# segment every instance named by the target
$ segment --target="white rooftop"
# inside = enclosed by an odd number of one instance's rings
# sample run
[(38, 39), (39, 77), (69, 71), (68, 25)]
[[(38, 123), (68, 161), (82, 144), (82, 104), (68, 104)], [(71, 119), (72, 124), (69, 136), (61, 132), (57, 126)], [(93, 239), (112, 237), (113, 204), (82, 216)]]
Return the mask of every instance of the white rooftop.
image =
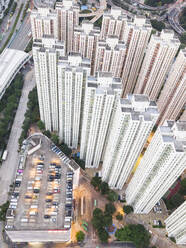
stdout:
[(22, 66), (22, 63), (28, 59), (30, 55), (22, 51), (13, 49), (8, 49), (7, 47), (0, 56), (0, 100), (4, 93), (3, 91), (7, 88), (14, 77), (15, 75)]

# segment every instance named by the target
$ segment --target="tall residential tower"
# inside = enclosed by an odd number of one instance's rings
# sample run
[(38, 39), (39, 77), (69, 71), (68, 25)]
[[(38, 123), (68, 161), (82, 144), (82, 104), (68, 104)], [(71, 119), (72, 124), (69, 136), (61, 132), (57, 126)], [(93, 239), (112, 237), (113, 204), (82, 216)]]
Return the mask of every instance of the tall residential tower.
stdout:
[(158, 117), (158, 111), (155, 102), (149, 101), (148, 97), (144, 95), (127, 95), (127, 98), (120, 100), (109, 131), (109, 135), (105, 154), (104, 154), (102, 170), (102, 180), (107, 181), (110, 187), (117, 189), (121, 189), (129, 176), (149, 136)]
[(171, 30), (163, 30), (160, 36), (152, 35), (150, 40), (146, 54), (142, 65), (134, 92), (138, 94), (147, 94), (151, 100), (157, 100), (163, 86), (163, 84), (170, 69), (176, 54), (179, 48), (180, 44), (179, 40), (174, 38), (174, 32)]
[(121, 81), (117, 78), (113, 78), (111, 73), (105, 73), (101, 72), (95, 77), (89, 77), (86, 85), (84, 106), (83, 119), (81, 136), (80, 149), (80, 158), (85, 160), (85, 164), (87, 168), (98, 168), (100, 162), (104, 147), (106, 137), (112, 114), (115, 107), (118, 99), (121, 95)]
[(133, 206), (135, 213), (148, 214), (154, 206), (163, 196), (171, 186), (178, 178), (186, 168), (186, 122), (182, 121), (178, 122), (171, 121), (167, 121), (163, 126), (159, 126), (139, 165), (134, 175), (127, 188), (126, 193), (126, 199), (127, 203)]
[(166, 81), (163, 89), (157, 102), (158, 108), (160, 112), (159, 122), (160, 126), (166, 120), (176, 120), (179, 116), (181, 113), (183, 108), (186, 103), (186, 50), (180, 50), (180, 51), (171, 69), (168, 77)]
[(39, 106), (41, 119), (45, 124), (47, 130), (58, 132), (60, 139), (70, 147), (77, 148), (79, 137), (83, 106), (85, 92), (84, 91), (87, 78), (90, 74), (90, 61), (87, 59), (82, 59), (80, 54), (74, 53), (64, 58), (64, 47), (61, 42), (59, 42), (52, 38), (47, 37), (40, 40), (35, 40), (33, 46), (33, 55), (35, 68), (36, 82), (39, 102)]
[(173, 237), (176, 239), (176, 243), (179, 245), (186, 245), (186, 201), (180, 205), (165, 221), (166, 227), (167, 232), (169, 237)]

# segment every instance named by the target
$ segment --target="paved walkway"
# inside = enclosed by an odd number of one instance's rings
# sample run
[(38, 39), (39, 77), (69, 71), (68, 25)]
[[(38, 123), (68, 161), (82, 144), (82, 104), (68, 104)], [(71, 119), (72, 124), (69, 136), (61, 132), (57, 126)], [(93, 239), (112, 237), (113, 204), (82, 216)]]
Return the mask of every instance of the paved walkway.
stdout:
[(24, 119), (24, 115), (26, 111), (29, 91), (33, 88), (35, 84), (35, 80), (33, 77), (33, 72), (34, 74), (33, 68), (32, 70), (28, 72), (25, 76), (25, 80), (22, 92), (22, 94), (14, 121), (7, 146), (8, 154), (7, 160), (3, 162), (1, 167), (0, 170), (0, 205), (1, 205), (6, 202), (8, 198), (9, 186), (13, 181), (13, 179), (14, 179), (18, 161), (18, 147), (19, 149), (18, 141), (22, 131), (22, 126)]

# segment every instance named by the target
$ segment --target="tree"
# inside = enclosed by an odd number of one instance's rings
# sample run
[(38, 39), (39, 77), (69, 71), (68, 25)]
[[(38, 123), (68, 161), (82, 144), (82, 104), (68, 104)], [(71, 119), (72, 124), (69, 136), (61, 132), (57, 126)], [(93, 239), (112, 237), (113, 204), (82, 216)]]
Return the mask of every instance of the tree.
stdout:
[(164, 199), (167, 209), (171, 210), (178, 207), (184, 202), (184, 198), (183, 195), (179, 194), (181, 193), (177, 193), (169, 199)]
[(163, 22), (159, 21), (158, 22), (155, 18), (154, 20), (151, 20), (152, 27), (157, 30), (161, 32), (163, 28), (164, 29), (165, 28), (165, 24)]
[(112, 221), (112, 215), (107, 214), (106, 213), (103, 217), (104, 226), (107, 227), (111, 226), (113, 222)]
[(186, 30), (186, 7), (184, 8), (183, 9), (181, 13), (179, 20), (182, 27)]
[(117, 230), (115, 234), (115, 237), (120, 241), (130, 241), (134, 243), (136, 247), (137, 248), (145, 248), (149, 247), (150, 240), (150, 236), (149, 232), (145, 229), (143, 225), (137, 224), (139, 225), (136, 225), (130, 224), (122, 228)]
[(99, 190), (100, 188), (100, 186), (102, 182), (101, 181), (101, 177), (95, 176), (91, 179), (91, 183), (95, 189)]
[(51, 136), (51, 139), (54, 144), (58, 145), (59, 143), (59, 138), (57, 134), (53, 133)]
[(49, 130), (45, 130), (44, 132), (43, 130), (43, 134), (49, 138), (51, 138), (51, 134)]
[(109, 187), (107, 182), (102, 182), (100, 186), (101, 195), (102, 194), (107, 194), (109, 191)]
[(40, 119), (37, 123), (38, 126), (40, 130), (44, 130), (45, 129), (45, 125)]
[(180, 40), (182, 44), (183, 43), (186, 44), (186, 32), (185, 32), (180, 36)]
[(116, 211), (116, 209), (113, 203), (109, 203), (105, 205), (105, 214), (111, 215), (115, 213), (114, 212)]
[(118, 200), (118, 196), (117, 193), (112, 190), (110, 190), (108, 194), (107, 199), (112, 202), (117, 201)]
[(61, 143), (59, 146), (59, 147), (63, 152), (65, 155), (70, 156), (71, 156), (72, 151), (71, 148), (68, 147), (65, 143)]
[(129, 205), (125, 205), (124, 204), (123, 209), (126, 214), (132, 213), (130, 212), (133, 212), (133, 207)]
[(174, 237), (170, 237), (170, 239), (172, 242), (176, 243), (176, 241)]
[(93, 213), (93, 217), (98, 217), (99, 218), (103, 217), (103, 211), (101, 209), (97, 208), (95, 209), (94, 209)]
[(116, 219), (120, 221), (123, 220), (123, 215), (119, 213), (116, 215)]
[(82, 231), (78, 231), (76, 234), (76, 238), (78, 242), (83, 242), (85, 237), (85, 233)]
[(104, 228), (100, 228), (98, 231), (98, 236), (101, 242), (103, 243), (107, 243), (109, 238), (109, 234), (107, 232)]
[(182, 180), (180, 184), (181, 184), (181, 186), (179, 192), (181, 195), (186, 195), (186, 178)]

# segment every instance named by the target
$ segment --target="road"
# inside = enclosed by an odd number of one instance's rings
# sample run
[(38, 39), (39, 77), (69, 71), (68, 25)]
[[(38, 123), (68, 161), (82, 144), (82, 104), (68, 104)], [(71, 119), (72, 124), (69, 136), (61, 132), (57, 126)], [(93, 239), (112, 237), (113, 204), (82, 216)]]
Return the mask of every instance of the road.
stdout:
[(25, 74), (25, 81), (22, 92), (22, 95), (20, 99), (19, 105), (17, 110), (12, 128), (7, 146), (8, 154), (7, 160), (3, 162), (1, 167), (0, 170), (0, 205), (1, 205), (7, 201), (9, 189), (9, 185), (12, 183), (15, 176), (18, 160), (18, 147), (19, 149), (18, 140), (22, 131), (22, 126), (24, 119), (24, 115), (26, 111), (29, 91), (33, 88), (35, 84), (35, 80), (33, 76), (34, 75), (34, 71), (32, 68), (32, 70)]
[[(0, 48), (2, 48), (8, 37), (10, 33), (15, 22), (15, 20), (17, 16), (19, 10), (22, 3), (24, 3), (25, 6), (26, 1), (24, 0), (20, 0), (18, 1), (17, 2), (17, 6), (12, 18), (10, 24), (8, 31), (5, 33), (3, 38), (1, 42), (0, 43)], [(16, 31), (17, 28), (18, 30), (21, 24), (20, 19), (21, 21), (22, 14), (21, 12), (19, 20), (16, 26), (14, 34), (11, 36), (13, 37)], [(4, 23), (3, 25), (3, 29), (6, 30), (6, 27), (5, 26), (7, 22), (6, 21), (7, 21), (6, 18)], [(24, 5), (22, 11), (22, 13), (24, 9)], [(1, 30), (2, 32), (2, 29)]]
[(28, 13), (23, 22), (21, 26), (19, 31), (16, 34), (14, 38), (11, 43), (10, 45), (9, 43), (9, 48), (17, 49), (20, 50), (24, 51), (31, 38), (29, 37), (28, 36), (28, 35), (31, 31), (30, 17), (30, 13)]
[(0, 248), (8, 248), (8, 245), (3, 242), (2, 232), (3, 230), (3, 224), (4, 223), (0, 222)]
[(179, 23), (179, 16), (181, 9), (182, 8), (172, 8), (168, 14), (168, 19), (169, 23), (176, 32), (181, 35), (184, 31), (185, 33), (185, 31), (181, 26)]
[(85, 14), (87, 13), (83, 14), (79, 14), (79, 17), (89, 17), (94, 16), (94, 18), (89, 22), (93, 23), (95, 22), (103, 15), (104, 11), (107, 7), (107, 1), (105, 0), (100, 0), (100, 7), (96, 12)]

